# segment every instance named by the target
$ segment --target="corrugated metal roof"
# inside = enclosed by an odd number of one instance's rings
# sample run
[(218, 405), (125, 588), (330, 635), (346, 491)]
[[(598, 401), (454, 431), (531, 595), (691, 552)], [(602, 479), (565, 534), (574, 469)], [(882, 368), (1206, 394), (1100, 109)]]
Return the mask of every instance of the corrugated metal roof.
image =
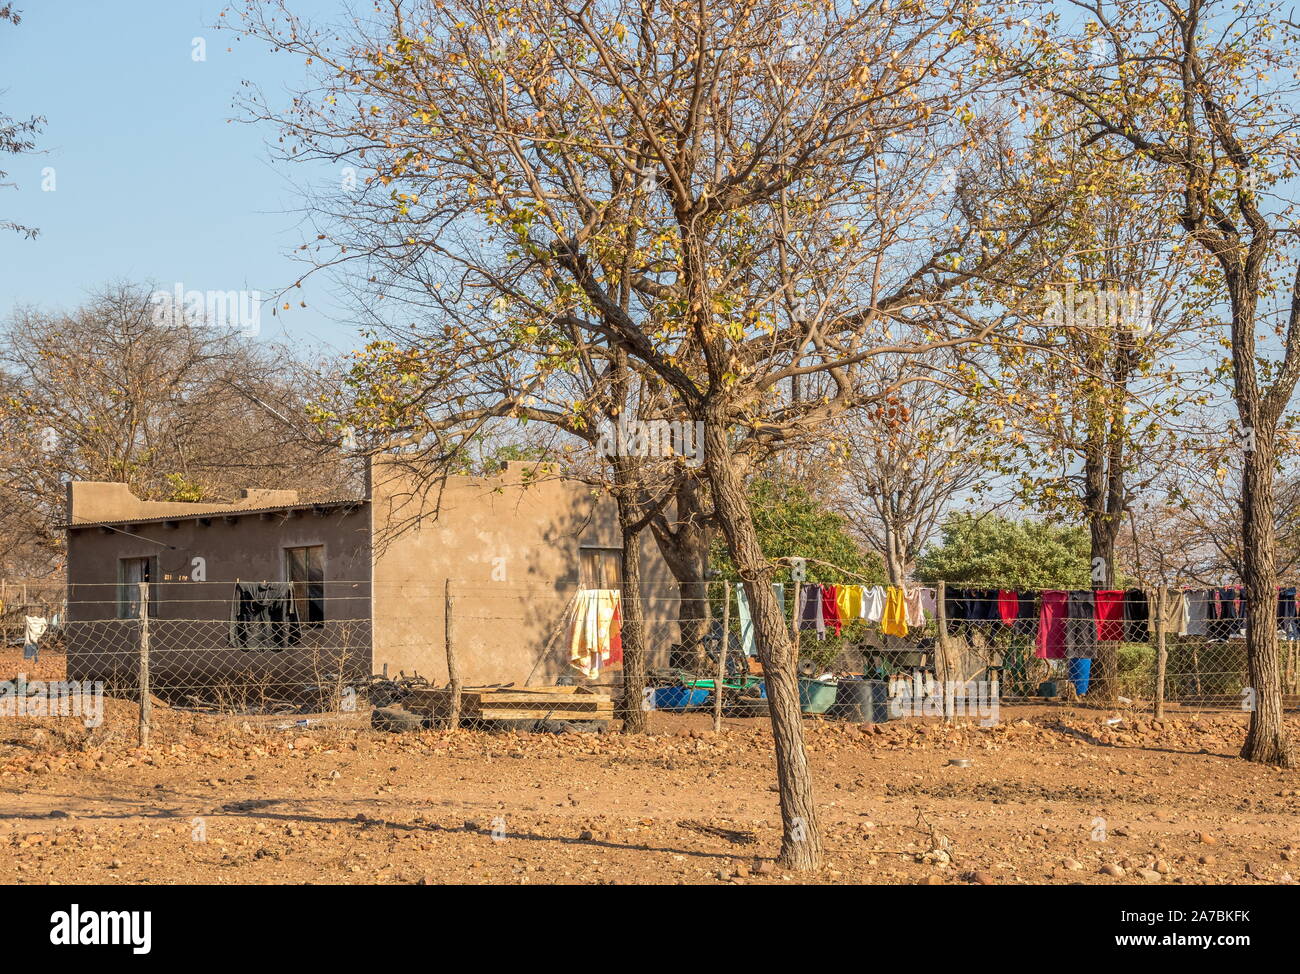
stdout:
[(238, 517), (279, 512), (323, 510), (367, 504), (368, 500), (361, 498), (348, 498), (274, 505), (266, 507), (242, 509), (211, 509), (147, 518), (120, 518), (116, 519), (65, 523), (59, 527), (65, 530), (103, 526), (137, 525), (154, 524), (208, 518)]

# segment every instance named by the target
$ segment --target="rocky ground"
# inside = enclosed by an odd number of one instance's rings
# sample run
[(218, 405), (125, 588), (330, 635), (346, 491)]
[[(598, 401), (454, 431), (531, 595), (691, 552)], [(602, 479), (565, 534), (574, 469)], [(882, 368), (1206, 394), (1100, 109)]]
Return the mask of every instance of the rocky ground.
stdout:
[(772, 866), (780, 835), (770, 736), (763, 720), (732, 720), (714, 736), (708, 715), (652, 715), (652, 735), (495, 735), (472, 731), (383, 734), (339, 720), (298, 727), (288, 720), (235, 720), (159, 710), (155, 746), (143, 751), (133, 741), (131, 705), (110, 700), (107, 723), (89, 732), (72, 719), (5, 718), (0, 728), (1, 881), (8, 883), (857, 883), (1292, 883), (1300, 873), (1300, 772), (1249, 765), (1234, 756), (1244, 729), (1243, 715), (1177, 714), (1158, 724), (1134, 712), (1005, 707), (996, 727), (915, 718), (875, 727), (809, 720), (806, 728), (827, 846), (827, 868), (813, 876), (795, 876)]

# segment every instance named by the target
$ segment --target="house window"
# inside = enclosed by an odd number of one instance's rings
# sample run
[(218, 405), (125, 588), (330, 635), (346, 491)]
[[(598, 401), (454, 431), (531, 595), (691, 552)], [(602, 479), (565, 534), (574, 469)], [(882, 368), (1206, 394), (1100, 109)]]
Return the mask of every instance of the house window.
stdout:
[[(118, 619), (135, 619), (140, 617), (140, 593), (139, 586), (141, 582), (154, 583), (157, 579), (157, 566), (155, 557), (119, 558), (118, 565)], [(149, 595), (151, 615), (157, 604), (157, 585), (151, 584)]]
[(622, 589), (622, 549), (616, 548), (582, 547), (580, 551), (580, 565), (579, 584), (581, 589)]
[(291, 584), (300, 620), (308, 624), (322, 624), (325, 617), (324, 545), (285, 548), (286, 579)]

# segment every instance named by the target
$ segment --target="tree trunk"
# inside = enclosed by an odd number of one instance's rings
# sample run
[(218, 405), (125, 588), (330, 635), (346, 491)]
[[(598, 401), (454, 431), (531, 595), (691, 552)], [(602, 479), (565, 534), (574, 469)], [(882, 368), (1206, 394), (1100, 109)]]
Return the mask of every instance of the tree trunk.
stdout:
[(1246, 644), (1252, 708), (1248, 733), (1240, 755), (1251, 761), (1294, 768), (1295, 761), (1284, 722), (1276, 617), (1277, 585), (1275, 562), (1275, 531), (1273, 515), (1274, 432), (1261, 424), (1251, 428), (1253, 443), (1248, 444), (1245, 454), (1242, 494), (1243, 533), (1243, 579), (1246, 602)]
[(678, 615), (680, 644), (697, 664), (702, 661), (703, 647), (710, 620), (706, 583), (709, 541), (709, 534), (693, 481), (689, 480), (678, 490), (676, 504), (676, 521), (670, 523), (663, 517), (651, 521), (652, 530), (664, 561), (676, 580), (679, 600)]
[(724, 418), (712, 409), (705, 418), (705, 462), (713, 489), (714, 509), (745, 588), (752, 611), (757, 647), (766, 679), (777, 770), (777, 780), (783, 826), (783, 837), (778, 863), (790, 868), (807, 871), (821, 867), (822, 841), (816, 814), (810, 768), (803, 738), (796, 669), (790, 639), (770, 582), (772, 571), (760, 547), (744, 485), (733, 464)]
[(622, 731), (630, 734), (643, 733), (647, 730), (646, 712), (642, 702), (647, 682), (647, 671), (643, 603), (641, 587), (641, 546), (640, 531), (633, 526), (638, 519), (637, 508), (625, 490), (618, 493), (618, 514), (622, 538), (623, 566), (621, 598), (623, 667), (623, 693), (618, 716), (623, 720)]
[[(1114, 564), (1116, 540), (1120, 524), (1119, 518), (1105, 509), (1090, 506), (1089, 513), (1091, 574), (1093, 590), (1115, 588)], [(1119, 677), (1118, 668), (1118, 643), (1098, 640), (1087, 697), (1090, 702), (1105, 705), (1115, 704), (1118, 696)]]

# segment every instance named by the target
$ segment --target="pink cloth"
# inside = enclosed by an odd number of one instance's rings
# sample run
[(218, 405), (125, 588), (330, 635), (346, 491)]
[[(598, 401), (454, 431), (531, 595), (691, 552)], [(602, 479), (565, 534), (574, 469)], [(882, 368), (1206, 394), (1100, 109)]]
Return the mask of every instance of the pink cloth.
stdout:
[(1067, 605), (1068, 597), (1066, 591), (1042, 591), (1040, 617), (1035, 653), (1038, 658), (1053, 659), (1065, 658), (1065, 623), (1067, 616)]
[(1098, 641), (1119, 641), (1124, 638), (1123, 627), (1123, 590), (1100, 590), (1095, 592), (1095, 603)]

